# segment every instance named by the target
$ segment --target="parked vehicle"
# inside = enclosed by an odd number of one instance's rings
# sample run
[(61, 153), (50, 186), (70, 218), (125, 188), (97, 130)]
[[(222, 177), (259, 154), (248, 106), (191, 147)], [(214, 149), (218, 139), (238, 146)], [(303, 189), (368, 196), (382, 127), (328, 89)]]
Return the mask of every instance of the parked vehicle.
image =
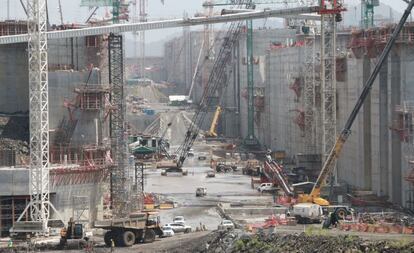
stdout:
[(235, 228), (234, 223), (230, 220), (222, 220), (222, 221), (218, 226), (218, 230), (230, 230)]
[(175, 233), (174, 232), (173, 228), (170, 226), (163, 226), (162, 229), (163, 235), (161, 236), (166, 237), (170, 237), (174, 236)]
[(262, 193), (268, 191), (274, 191), (276, 189), (273, 184), (274, 183), (264, 183), (260, 184), (257, 188), (258, 191)]
[(185, 220), (183, 216), (175, 216), (173, 220), (173, 223), (183, 224), (183, 225), (185, 224)]
[(211, 170), (207, 172), (207, 176), (206, 177), (212, 178), (210, 177), (215, 177), (215, 171), (213, 170)]
[(199, 155), (198, 158), (198, 160), (203, 161), (201, 160), (206, 160), (207, 158), (207, 157), (203, 155)]
[(184, 233), (190, 233), (192, 229), (191, 226), (186, 225), (179, 223), (168, 223), (170, 224), (165, 224), (165, 226), (168, 226), (172, 228), (174, 232), (175, 233), (179, 233), (183, 232)]
[(207, 189), (204, 187), (198, 187), (196, 190), (196, 197), (202, 197), (207, 195)]

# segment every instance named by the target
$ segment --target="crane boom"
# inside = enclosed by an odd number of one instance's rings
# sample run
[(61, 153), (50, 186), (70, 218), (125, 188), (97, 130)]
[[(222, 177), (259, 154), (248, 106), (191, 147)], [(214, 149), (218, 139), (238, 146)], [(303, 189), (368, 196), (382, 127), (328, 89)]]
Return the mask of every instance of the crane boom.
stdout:
[(215, 112), (211, 123), (210, 128), (206, 135), (206, 136), (211, 137), (216, 137), (218, 136), (217, 132), (218, 120), (219, 122), (220, 115), (222, 111), (222, 109), (220, 105), (218, 105)]
[(321, 187), (324, 185), (327, 178), (332, 172), (335, 164), (342, 150), (344, 144), (351, 133), (351, 128), (363, 104), (366, 99), (383, 64), (390, 52), (398, 36), (409, 16), (414, 5), (414, 0), (411, 0), (404, 13), (381, 54), (377, 63), (373, 71), (364, 86), (359, 98), (345, 125), (339, 136), (337, 138), (335, 144), (331, 150), (324, 164), (316, 182), (310, 194), (303, 194), (299, 196), (299, 202), (311, 202), (322, 205), (329, 205), (328, 201), (320, 197)]
[[(178, 156), (177, 167), (181, 169), (190, 149), (198, 136), (199, 130), (203, 123), (209, 107), (213, 106), (213, 98), (216, 94), (219, 88), (225, 86), (226, 83), (225, 78), (225, 71), (227, 64), (231, 61), (232, 49), (237, 42), (241, 34), (243, 21), (236, 22), (232, 22), (225, 36), (221, 47), (210, 73), (208, 81), (203, 93), (198, 109), (192, 119), (192, 121), (186, 133), (184, 141), (177, 151)], [(239, 6), (250, 4), (252, 0), (239, 0), (238, 2)]]

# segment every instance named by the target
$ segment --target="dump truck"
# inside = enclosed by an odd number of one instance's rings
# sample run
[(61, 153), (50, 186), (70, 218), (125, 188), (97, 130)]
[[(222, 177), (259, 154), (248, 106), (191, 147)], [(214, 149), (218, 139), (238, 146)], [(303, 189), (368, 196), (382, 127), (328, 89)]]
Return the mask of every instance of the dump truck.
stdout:
[(107, 230), (104, 237), (105, 244), (109, 247), (111, 247), (113, 243), (117, 247), (128, 247), (141, 242), (146, 243), (150, 243), (154, 241), (157, 235), (162, 237), (162, 230), (160, 224), (160, 219), (157, 212), (139, 212), (130, 214), (128, 218), (123, 218), (99, 221), (95, 221), (93, 227), (102, 229)]

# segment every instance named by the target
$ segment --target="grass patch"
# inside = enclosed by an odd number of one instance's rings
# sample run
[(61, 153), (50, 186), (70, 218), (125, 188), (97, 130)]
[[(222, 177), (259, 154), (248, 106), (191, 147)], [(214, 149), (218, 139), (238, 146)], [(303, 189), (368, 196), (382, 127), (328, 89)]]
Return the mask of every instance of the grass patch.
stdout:
[(327, 236), (328, 234), (328, 232), (324, 229), (321, 228), (317, 226), (311, 225), (305, 227), (305, 234), (308, 236)]

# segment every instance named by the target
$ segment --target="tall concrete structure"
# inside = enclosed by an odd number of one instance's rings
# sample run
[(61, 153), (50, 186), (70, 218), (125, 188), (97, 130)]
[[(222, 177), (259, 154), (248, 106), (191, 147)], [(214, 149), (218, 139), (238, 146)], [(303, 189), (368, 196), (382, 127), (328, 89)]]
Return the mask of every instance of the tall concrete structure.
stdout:
[[(381, 72), (361, 112), (357, 117), (350, 136), (338, 161), (338, 183), (346, 183), (359, 189), (371, 191), (380, 196), (388, 196), (391, 201), (412, 208), (414, 196), (411, 183), (405, 180), (411, 171), (410, 159), (412, 146), (408, 139), (412, 132), (407, 119), (411, 117), (409, 102), (413, 100), (414, 90), (410, 84), (414, 77), (411, 68), (414, 47), (409, 43), (414, 33), (414, 27), (409, 23), (403, 31)], [(287, 155), (286, 162), (294, 162), (298, 156), (307, 152), (304, 128), (304, 87), (305, 35), (289, 29), (255, 29), (254, 34), (255, 59), (254, 72), (256, 88), (255, 95), (255, 130), (262, 145), (273, 150), (285, 151)], [(392, 31), (388, 28), (374, 28), (370, 31), (339, 31), (337, 41), (336, 77), (337, 83), (337, 97), (336, 108), (337, 132), (342, 129), (359, 95), (365, 80), (369, 77), (374, 62), (381, 52), (383, 43)], [(226, 92), (227, 102), (236, 107), (234, 113), (225, 113), (221, 121), (226, 127), (220, 130), (222, 135), (243, 137), (247, 133), (247, 110), (246, 99), (247, 75), (245, 66), (246, 62), (245, 36), (241, 36), (239, 49), (233, 55), (234, 60), (230, 83)], [(322, 154), (322, 141), (321, 88), (318, 84), (315, 88), (315, 119), (316, 133), (315, 154)], [(320, 36), (315, 37), (315, 47), (320, 48)], [(315, 72), (320, 71), (320, 66), (316, 63)], [(264, 105), (260, 103), (262, 93)], [(170, 70), (166, 65), (166, 72)], [(315, 173), (319, 173), (316, 166)]]

